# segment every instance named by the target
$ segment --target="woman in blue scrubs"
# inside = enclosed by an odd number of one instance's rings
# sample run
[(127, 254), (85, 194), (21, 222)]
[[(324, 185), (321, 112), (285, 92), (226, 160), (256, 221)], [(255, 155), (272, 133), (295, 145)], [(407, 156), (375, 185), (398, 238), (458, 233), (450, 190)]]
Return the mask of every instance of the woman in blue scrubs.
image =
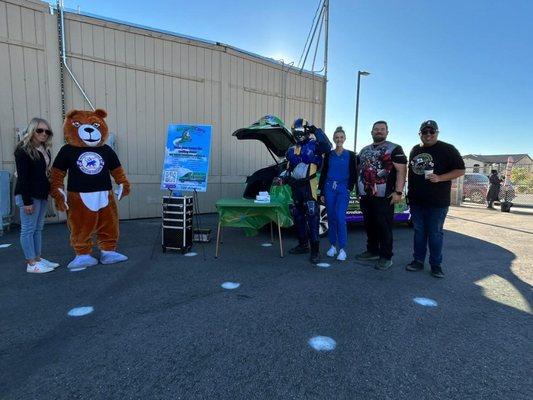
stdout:
[(347, 257), (346, 253), (347, 237), (346, 214), (350, 197), (350, 193), (353, 189), (356, 181), (356, 157), (354, 152), (344, 149), (343, 145), (346, 139), (345, 133), (342, 127), (338, 126), (333, 135), (333, 140), (335, 144), (335, 149), (325, 154), (318, 187), (321, 201), (325, 203), (327, 212), (329, 225), (328, 236), (331, 246), (326, 254), (330, 257), (337, 256), (337, 260), (344, 261)]

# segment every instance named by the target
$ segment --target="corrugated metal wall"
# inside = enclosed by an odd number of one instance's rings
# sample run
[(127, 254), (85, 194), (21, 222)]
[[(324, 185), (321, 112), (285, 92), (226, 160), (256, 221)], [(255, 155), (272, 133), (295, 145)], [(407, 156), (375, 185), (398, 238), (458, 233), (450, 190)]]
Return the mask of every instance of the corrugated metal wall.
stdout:
[[(30, 119), (35, 116), (41, 116), (50, 121), (54, 130), (60, 132), (61, 120), (57, 26), (54, 18), (48, 14), (48, 7), (44, 2), (8, 0), (10, 1), (0, 1), (0, 168), (14, 172), (14, 159), (13, 155), (17, 132), (25, 129)], [(62, 142), (58, 134), (54, 139), (57, 146)]]
[[(121, 218), (159, 216), (161, 193), (159, 186), (167, 124), (172, 123), (188, 123), (211, 124), (213, 128), (208, 192), (200, 195), (200, 212), (214, 212), (214, 202), (221, 197), (239, 197), (242, 193), (246, 176), (256, 170), (273, 162), (262, 143), (236, 141), (230, 134), (235, 130), (249, 124), (266, 114), (275, 114), (289, 122), (300, 115), (322, 126), (323, 79), (302, 74), (230, 47), (208, 43), (92, 17), (68, 13), (64, 15), (67, 53), (71, 68), (95, 106), (107, 109), (109, 130), (115, 134), (119, 156), (134, 186), (131, 195), (120, 203)], [(61, 127), (57, 27), (56, 17), (48, 14), (47, 4), (10, 0), (0, 2), (0, 122), (3, 168), (12, 169), (15, 127), (23, 127), (33, 115), (43, 115), (52, 121), (55, 131)], [(89, 108), (80, 92), (69, 77), (65, 75), (65, 108)], [(61, 145), (57, 134), (56, 152)], [(41, 57), (48, 61), (41, 63)]]

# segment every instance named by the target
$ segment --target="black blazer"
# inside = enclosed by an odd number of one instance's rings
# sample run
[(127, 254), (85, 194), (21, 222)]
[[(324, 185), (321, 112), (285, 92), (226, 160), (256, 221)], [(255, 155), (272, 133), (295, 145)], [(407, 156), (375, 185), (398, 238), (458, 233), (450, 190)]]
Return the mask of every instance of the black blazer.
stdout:
[[(353, 190), (357, 179), (356, 160), (356, 156), (354, 152), (347, 150), (349, 154), (349, 169), (348, 190), (351, 191)], [(325, 154), (322, 167), (320, 173), (320, 177), (318, 187), (320, 191), (320, 195), (323, 195), (324, 186), (326, 182), (329, 169), (329, 158), (331, 153), (336, 150), (332, 150)]]
[[(34, 160), (20, 147), (17, 148), (14, 154), (15, 158), (17, 174), (17, 179), (14, 193), (17, 195), (22, 195), (24, 205), (32, 205), (33, 201), (32, 198), (41, 199), (47, 199), (50, 189), (50, 183), (46, 173), (46, 162), (43, 155), (39, 152), (39, 159)], [(49, 150), (47, 154), (51, 157)]]

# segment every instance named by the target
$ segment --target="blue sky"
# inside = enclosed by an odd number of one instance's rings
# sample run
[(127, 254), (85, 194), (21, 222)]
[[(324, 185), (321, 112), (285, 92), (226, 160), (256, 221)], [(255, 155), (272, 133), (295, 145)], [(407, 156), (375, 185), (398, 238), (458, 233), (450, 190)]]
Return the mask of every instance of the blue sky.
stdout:
[[(424, 119), (435, 119), (440, 125), (440, 139), (455, 144), (462, 153), (492, 154), (533, 152), (533, 49), (533, 1), (527, 0), (330, 0), (330, 13), (328, 81), (326, 130), (329, 135), (337, 125), (342, 125), (347, 133), (347, 147), (353, 146), (356, 70), (368, 70), (372, 75), (362, 78), (359, 117), (358, 149), (369, 142), (371, 125), (376, 120), (384, 119), (389, 122), (390, 140), (399, 143), (408, 151), (418, 140), (418, 127)], [(185, 1), (65, 0), (66, 7), (75, 8), (79, 5), (82, 11), (228, 44), (249, 51), (287, 61), (298, 61), (319, 0), (285, 0)]]

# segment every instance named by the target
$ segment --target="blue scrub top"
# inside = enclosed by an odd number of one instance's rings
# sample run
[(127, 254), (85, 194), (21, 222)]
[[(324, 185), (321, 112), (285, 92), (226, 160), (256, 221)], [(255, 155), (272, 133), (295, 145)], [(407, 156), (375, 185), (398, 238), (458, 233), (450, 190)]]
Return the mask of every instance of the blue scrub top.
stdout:
[(335, 181), (339, 184), (340, 183), (347, 184), (349, 179), (349, 152), (344, 149), (342, 153), (338, 156), (334, 149), (329, 153), (329, 166), (328, 171), (327, 182), (331, 182)]

